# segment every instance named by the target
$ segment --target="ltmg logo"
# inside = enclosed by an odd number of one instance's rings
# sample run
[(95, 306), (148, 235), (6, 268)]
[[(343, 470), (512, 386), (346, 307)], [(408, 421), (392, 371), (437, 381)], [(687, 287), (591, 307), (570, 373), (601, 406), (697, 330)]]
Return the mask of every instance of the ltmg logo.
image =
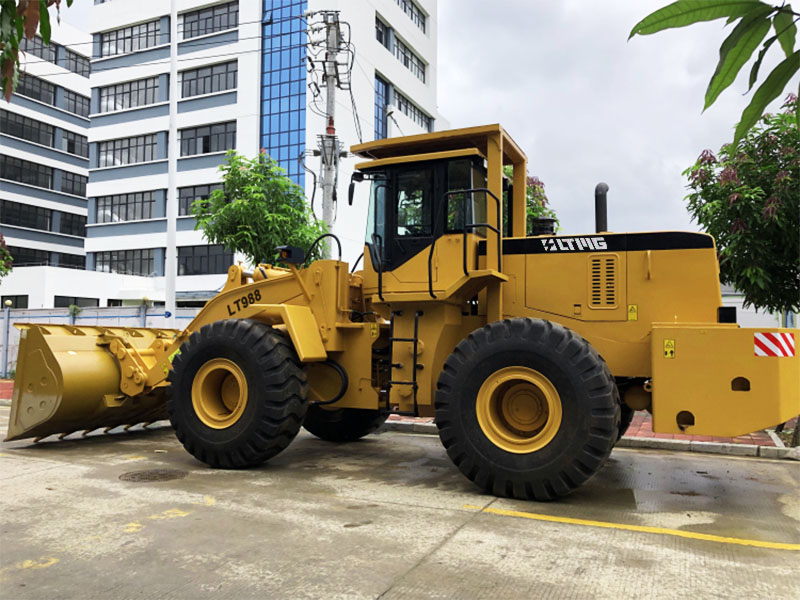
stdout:
[(541, 240), (545, 251), (550, 252), (573, 252), (590, 251), (607, 250), (607, 244), (604, 237), (586, 237), (564, 238), (549, 238)]

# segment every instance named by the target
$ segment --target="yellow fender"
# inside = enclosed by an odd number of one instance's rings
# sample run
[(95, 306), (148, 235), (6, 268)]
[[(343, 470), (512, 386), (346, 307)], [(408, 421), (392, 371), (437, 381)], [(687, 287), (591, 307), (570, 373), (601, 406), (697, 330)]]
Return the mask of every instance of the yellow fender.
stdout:
[(252, 317), (275, 324), (284, 324), (301, 362), (305, 363), (326, 360), (327, 354), (313, 312), (310, 307), (293, 305), (277, 304), (256, 304), (251, 306), (255, 313)]

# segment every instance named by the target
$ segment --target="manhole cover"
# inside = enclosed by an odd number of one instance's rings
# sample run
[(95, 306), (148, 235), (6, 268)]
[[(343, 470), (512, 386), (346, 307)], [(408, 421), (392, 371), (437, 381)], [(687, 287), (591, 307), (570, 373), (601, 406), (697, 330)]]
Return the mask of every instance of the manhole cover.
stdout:
[(135, 471), (121, 474), (119, 479), (124, 481), (145, 483), (150, 482), (166, 481), (180, 479), (184, 478), (187, 474), (186, 471), (171, 469), (152, 469), (150, 470)]

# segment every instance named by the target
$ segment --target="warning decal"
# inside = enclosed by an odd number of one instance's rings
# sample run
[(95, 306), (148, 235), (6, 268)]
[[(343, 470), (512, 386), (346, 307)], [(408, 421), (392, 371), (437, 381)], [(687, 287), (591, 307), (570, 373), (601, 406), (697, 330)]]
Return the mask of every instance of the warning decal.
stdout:
[(675, 358), (675, 339), (664, 339), (664, 357), (669, 359)]
[(795, 341), (793, 333), (786, 333), (780, 332), (776, 333), (768, 332), (759, 332), (754, 334), (754, 352), (755, 356), (773, 357), (791, 357), (795, 356)]
[(638, 304), (628, 304), (627, 321), (638, 321)]

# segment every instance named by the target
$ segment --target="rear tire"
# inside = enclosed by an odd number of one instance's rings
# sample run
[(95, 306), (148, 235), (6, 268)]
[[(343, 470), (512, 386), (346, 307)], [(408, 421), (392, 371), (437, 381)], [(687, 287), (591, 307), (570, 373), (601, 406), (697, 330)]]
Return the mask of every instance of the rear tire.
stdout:
[(634, 417), (635, 411), (622, 401), (620, 406), (621, 414), (619, 431), (617, 441), (621, 439), (630, 426)]
[(331, 442), (349, 442), (354, 441), (374, 432), (386, 421), (388, 415), (385, 411), (364, 409), (344, 408), (326, 410), (320, 406), (311, 404), (308, 409), (303, 425), (306, 430), (323, 440)]
[(169, 418), (178, 438), (189, 453), (210, 466), (221, 468), (241, 468), (259, 465), (286, 448), (298, 432), (308, 407), (306, 378), (293, 347), (287, 339), (267, 325), (257, 321), (247, 319), (218, 321), (205, 326), (191, 335), (174, 358), (170, 374), (171, 396), (167, 403)]
[(465, 476), (491, 494), (522, 499), (551, 500), (568, 494), (586, 481), (601, 468), (614, 445), (619, 431), (620, 409), (614, 380), (598, 353), (586, 340), (558, 324), (538, 319), (516, 318), (493, 323), (473, 332), (457, 346), (446, 362), (438, 380), (435, 405), (440, 438), (451, 459)]

